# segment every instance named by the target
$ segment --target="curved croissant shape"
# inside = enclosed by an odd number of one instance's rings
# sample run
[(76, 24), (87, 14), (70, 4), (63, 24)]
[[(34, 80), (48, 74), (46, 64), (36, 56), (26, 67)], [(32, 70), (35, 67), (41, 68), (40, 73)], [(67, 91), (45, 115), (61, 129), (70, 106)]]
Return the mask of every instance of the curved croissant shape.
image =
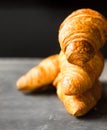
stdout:
[(95, 106), (101, 97), (102, 93), (102, 87), (100, 82), (98, 81), (96, 81), (92, 88), (87, 91), (81, 95), (71, 95), (69, 96), (64, 94), (62, 90), (62, 88), (60, 82), (58, 82), (57, 87), (57, 94), (59, 98), (63, 103), (68, 113), (74, 116), (81, 116), (85, 115), (89, 111)]
[(59, 55), (57, 54), (55, 55), (53, 55), (48, 57), (44, 59), (36, 66), (30, 69), (27, 73), (23, 75), (18, 79), (16, 85), (17, 83), (17, 87), (20, 91), (25, 92), (31, 92), (41, 88), (44, 87), (44, 86), (49, 84), (52, 83), (52, 82), (56, 77), (59, 72), (59, 57), (58, 59)]
[(69, 114), (76, 116), (83, 116), (95, 106), (101, 97), (102, 91), (102, 87), (99, 78), (103, 70), (104, 64), (104, 60), (103, 56), (100, 51), (100, 50), (104, 45), (107, 39), (107, 22), (103, 15), (98, 12), (91, 9), (80, 9), (76, 11), (75, 11), (71, 14), (64, 20), (60, 26), (59, 30), (59, 34), (58, 36), (61, 49), (61, 50), (59, 54), (48, 56), (49, 57), (43, 59), (37, 66), (35, 66), (29, 70), (26, 74), (22, 75), (17, 81), (16, 86), (17, 84), (17, 89), (23, 92), (31, 92), (40, 89), (45, 89), (47, 85), (51, 84), (51, 83), (56, 87), (56, 91), (57, 95), (64, 105)]
[(56, 79), (53, 84), (56, 86), (56, 85), (60, 80), (62, 88), (62, 89), (64, 93), (64, 94), (69, 95), (76, 95), (74, 94), (78, 95), (81, 94), (91, 88), (96, 80), (97, 80), (102, 72), (104, 65), (104, 60), (102, 54), (99, 52), (97, 52), (93, 58), (88, 62), (81, 67), (82, 66), (78, 66), (70, 63), (66, 60), (66, 57), (62, 51), (60, 54), (59, 60), (60, 68), (60, 73)]
[(78, 9), (72, 13), (67, 17), (65, 19), (61, 24), (59, 29), (59, 33), (58, 37), (61, 49), (65, 54), (69, 62), (78, 65), (82, 65), (91, 59), (98, 50), (103, 47), (107, 39), (107, 21), (105, 17), (103, 15), (96, 11), (91, 9)]

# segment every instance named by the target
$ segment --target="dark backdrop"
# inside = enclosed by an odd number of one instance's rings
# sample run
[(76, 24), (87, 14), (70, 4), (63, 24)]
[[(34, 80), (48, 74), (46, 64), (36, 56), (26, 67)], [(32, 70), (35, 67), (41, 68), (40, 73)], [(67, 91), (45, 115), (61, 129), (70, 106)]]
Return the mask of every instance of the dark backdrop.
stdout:
[[(91, 8), (96, 10), (100, 12), (106, 17), (107, 17), (107, 2), (102, 0), (101, 1), (97, 0), (96, 1), (86, 0), (61, 0), (61, 1), (43, 0), (31, 1), (33, 0), (27, 1), (11, 1), (7, 0), (9, 1), (4, 1), (0, 2), (0, 57), (45, 57), (52, 54), (58, 53), (60, 49), (58, 41), (58, 32), (59, 26), (64, 19), (69, 14), (73, 11), (80, 8)], [(105, 58), (107, 58), (106, 49), (107, 51), (107, 46), (106, 44), (102, 50), (103, 55), (104, 54)]]

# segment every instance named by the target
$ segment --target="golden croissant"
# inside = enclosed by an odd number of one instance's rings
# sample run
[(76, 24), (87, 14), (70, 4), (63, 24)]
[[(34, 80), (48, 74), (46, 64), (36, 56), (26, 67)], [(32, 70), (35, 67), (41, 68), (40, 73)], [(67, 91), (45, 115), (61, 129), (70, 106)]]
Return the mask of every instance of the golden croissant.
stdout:
[(38, 65), (30, 69), (27, 73), (23, 75), (17, 80), (16, 84), (18, 89), (23, 92), (30, 92), (43, 88), (48, 85), (51, 84), (56, 87), (56, 91), (57, 95), (64, 105), (69, 114), (70, 114), (74, 116), (82, 116), (84, 115), (94, 107), (100, 99), (101, 97), (102, 91), (102, 87), (99, 78), (103, 70), (104, 66), (104, 59), (102, 54), (100, 50), (104, 45), (107, 39), (107, 21), (105, 17), (100, 13), (94, 10), (90, 9), (80, 9), (71, 13), (61, 24), (59, 28), (58, 38), (61, 49), (59, 53), (55, 55), (52, 55), (43, 59)]
[(87, 9), (79, 9), (73, 12), (67, 17), (65, 19), (60, 25), (58, 37), (61, 49), (65, 54), (68, 61), (71, 63), (79, 65), (82, 65), (91, 59), (98, 50), (103, 47), (107, 39), (107, 21), (105, 17), (100, 13), (94, 10), (85, 8)]
[[(67, 61), (66, 57), (62, 51), (59, 56), (59, 60), (61, 76), (61, 84), (63, 91), (66, 95), (80, 94), (84, 92), (93, 86), (94, 83), (99, 77), (102, 72), (104, 65), (104, 59), (101, 53), (99, 52), (97, 52), (93, 58), (88, 62), (81, 67), (82, 66), (79, 66), (72, 64)], [(53, 83), (56, 86), (57, 81), (55, 79)], [(59, 79), (59, 76), (58, 77)]]
[(26, 92), (31, 92), (35, 90), (42, 88), (40, 87), (44, 87), (44, 86), (49, 84), (52, 83), (52, 82), (56, 77), (59, 71), (59, 63), (58, 61), (59, 57), (58, 59), (59, 55), (57, 54), (55, 55), (53, 55), (48, 57), (44, 59), (36, 66), (32, 68), (25, 74), (19, 78), (16, 84), (17, 84), (17, 88), (21, 91)]
[(65, 95), (62, 90), (62, 85), (61, 87), (60, 81), (57, 85), (57, 94), (59, 98), (63, 103), (68, 113), (74, 116), (82, 116), (84, 115), (95, 106), (101, 97), (102, 93), (102, 87), (100, 82), (98, 81), (96, 81), (92, 88), (91, 88), (87, 91), (84, 93), (80, 95)]

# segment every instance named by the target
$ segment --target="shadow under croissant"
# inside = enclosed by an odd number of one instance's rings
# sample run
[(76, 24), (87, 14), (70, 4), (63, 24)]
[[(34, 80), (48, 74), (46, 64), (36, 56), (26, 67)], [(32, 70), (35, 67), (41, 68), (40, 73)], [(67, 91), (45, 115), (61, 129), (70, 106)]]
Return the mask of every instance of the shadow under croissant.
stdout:
[(31, 92), (25, 93), (23, 94), (27, 95), (32, 96), (43, 95), (47, 95), (45, 96), (50, 95), (56, 95), (56, 88), (51, 84), (49, 85), (43, 86), (37, 90)]
[[(83, 116), (77, 117), (76, 118), (80, 120), (85, 120), (83, 119), (87, 120), (91, 120), (98, 119), (103, 117), (107, 119), (107, 82), (102, 82), (103, 90), (101, 99), (99, 101), (95, 107), (93, 108)], [(23, 93), (27, 96), (35, 96), (35, 97), (39, 95), (47, 95), (45, 96), (52, 95), (56, 95), (57, 97), (56, 92), (56, 88), (51, 84), (43, 87), (41, 87), (43, 88), (29, 93)]]

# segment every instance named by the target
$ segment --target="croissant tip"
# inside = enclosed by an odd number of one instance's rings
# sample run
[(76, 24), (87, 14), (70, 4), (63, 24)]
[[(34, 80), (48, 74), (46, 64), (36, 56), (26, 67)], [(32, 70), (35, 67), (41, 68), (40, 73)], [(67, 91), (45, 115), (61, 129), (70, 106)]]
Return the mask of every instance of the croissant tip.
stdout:
[(26, 86), (24, 85), (25, 83), (24, 82), (26, 81), (23, 80), (23, 76), (22, 78), (18, 79), (16, 83), (17, 89), (21, 91), (25, 91), (26, 90)]

